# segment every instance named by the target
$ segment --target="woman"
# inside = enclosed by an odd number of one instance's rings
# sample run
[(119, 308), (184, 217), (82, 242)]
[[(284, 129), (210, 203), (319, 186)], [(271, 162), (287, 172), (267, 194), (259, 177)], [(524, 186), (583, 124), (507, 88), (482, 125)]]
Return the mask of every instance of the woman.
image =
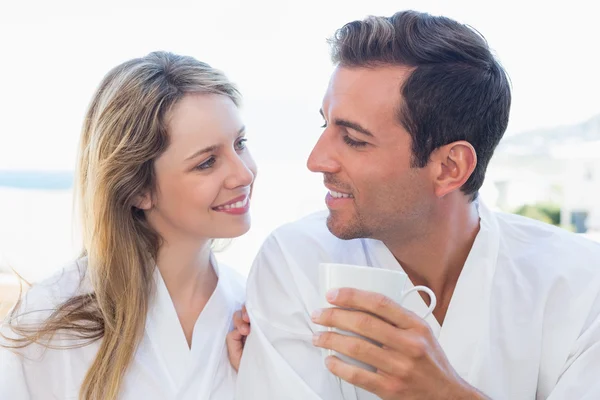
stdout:
[(194, 59), (160, 51), (119, 65), (107, 74), (94, 96), (84, 122), (79, 153), (77, 180), (77, 197), (83, 229), (84, 249), (82, 257), (52, 278), (31, 288), (4, 325), (0, 364), (0, 399), (9, 399), (189, 399), (233, 399), (235, 371), (230, 364), (224, 338), (230, 330), (233, 313), (241, 307), (244, 291), (243, 280), (228, 268), (218, 265), (210, 250), (213, 238), (232, 238), (246, 233), (250, 227), (249, 202), (257, 169), (246, 147), (244, 128), (238, 110), (240, 99), (238, 91), (220, 71)]

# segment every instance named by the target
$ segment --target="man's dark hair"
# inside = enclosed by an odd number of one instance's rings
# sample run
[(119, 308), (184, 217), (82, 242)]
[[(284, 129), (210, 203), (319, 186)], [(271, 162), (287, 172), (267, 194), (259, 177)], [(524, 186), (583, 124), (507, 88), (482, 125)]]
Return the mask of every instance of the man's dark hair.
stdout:
[(353, 21), (344, 26), (329, 40), (333, 62), (344, 67), (373, 67), (395, 65), (410, 67), (412, 71), (401, 89), (401, 99), (398, 116), (400, 122), (412, 137), (413, 167), (424, 167), (428, 162), (433, 151), (440, 147), (459, 140), (468, 141), (475, 149), (478, 159), (476, 169), (460, 190), (475, 199), (483, 182), (488, 163), (508, 124), (511, 96), (509, 79), (502, 67), (492, 54), (485, 39), (473, 29), (448, 18), (412, 11), (401, 11), (390, 17), (369, 17), (361, 21)]

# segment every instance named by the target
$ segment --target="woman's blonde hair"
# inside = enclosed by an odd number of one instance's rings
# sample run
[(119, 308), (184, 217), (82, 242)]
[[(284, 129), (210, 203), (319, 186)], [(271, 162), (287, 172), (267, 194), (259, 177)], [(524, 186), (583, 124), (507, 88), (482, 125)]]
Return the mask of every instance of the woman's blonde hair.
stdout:
[(88, 400), (111, 400), (117, 398), (124, 376), (143, 334), (150, 295), (153, 287), (153, 269), (161, 238), (146, 221), (144, 212), (134, 206), (137, 197), (155, 188), (154, 160), (165, 151), (169, 142), (166, 117), (175, 104), (185, 95), (191, 93), (221, 94), (230, 97), (237, 106), (240, 101), (239, 92), (221, 72), (193, 58), (165, 52), (154, 52), (144, 57), (127, 61), (111, 70), (104, 78), (93, 97), (84, 121), (79, 151), (76, 179), (76, 203), (80, 213), (83, 235), (83, 256), (87, 256), (87, 272), (93, 289), (92, 293), (76, 296), (61, 304), (41, 326), (29, 327), (10, 325), (19, 338), (12, 340), (12, 347), (20, 348), (36, 343), (52, 348), (50, 340), (58, 332), (70, 334), (75, 339), (84, 339), (84, 345), (100, 339), (102, 344), (80, 388), (80, 398)]

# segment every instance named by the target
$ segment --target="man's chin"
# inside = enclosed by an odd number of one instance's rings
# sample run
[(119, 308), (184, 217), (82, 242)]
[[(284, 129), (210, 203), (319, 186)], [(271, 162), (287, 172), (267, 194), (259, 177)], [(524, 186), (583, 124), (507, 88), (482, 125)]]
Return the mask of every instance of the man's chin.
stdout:
[(361, 231), (356, 224), (349, 221), (342, 220), (339, 216), (333, 215), (331, 211), (327, 219), (327, 227), (330, 232), (335, 236), (340, 239), (345, 240), (350, 240), (358, 238), (364, 237)]

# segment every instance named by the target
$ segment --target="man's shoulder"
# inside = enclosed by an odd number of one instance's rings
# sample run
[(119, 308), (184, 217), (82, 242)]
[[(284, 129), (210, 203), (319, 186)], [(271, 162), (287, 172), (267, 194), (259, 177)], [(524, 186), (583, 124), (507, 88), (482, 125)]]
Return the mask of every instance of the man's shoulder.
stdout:
[(226, 264), (219, 262), (218, 269), (219, 267), (219, 279), (223, 284), (225, 286), (229, 296), (238, 303), (241, 304), (243, 303), (245, 298), (246, 284), (246, 277), (244, 276), (232, 267)]
[(282, 225), (273, 231), (265, 240), (254, 262), (249, 276), (248, 287), (256, 280), (277, 282), (281, 285), (295, 284), (300, 286), (315, 285), (318, 281), (318, 267), (320, 263), (328, 262), (347, 263), (355, 263), (362, 259), (360, 254), (364, 253), (362, 239), (344, 240), (337, 238), (328, 230), (326, 221), (329, 214), (325, 211), (312, 214), (293, 222)]
[(324, 255), (327, 254), (339, 254), (340, 250), (352, 248), (360, 244), (361, 239), (345, 240), (339, 238), (333, 235), (328, 229), (327, 224), (328, 211), (319, 211), (292, 222), (283, 225), (274, 230), (269, 236), (265, 242), (265, 246), (276, 246), (280, 249), (285, 249), (286, 252), (300, 253), (305, 256), (308, 253)]
[(276, 236), (281, 240), (285, 240), (301, 238), (323, 238), (333, 236), (327, 228), (326, 223), (328, 215), (327, 211), (324, 210), (313, 213), (294, 221), (282, 225), (275, 229), (271, 234), (271, 236)]
[(585, 274), (600, 275), (600, 243), (595, 242), (580, 235), (552, 225), (517, 215), (502, 213), (496, 213), (499, 226), (501, 243), (505, 244), (504, 250), (507, 256), (518, 262), (530, 263), (538, 267), (542, 265), (547, 273), (554, 272), (563, 276), (571, 272), (577, 275)]

